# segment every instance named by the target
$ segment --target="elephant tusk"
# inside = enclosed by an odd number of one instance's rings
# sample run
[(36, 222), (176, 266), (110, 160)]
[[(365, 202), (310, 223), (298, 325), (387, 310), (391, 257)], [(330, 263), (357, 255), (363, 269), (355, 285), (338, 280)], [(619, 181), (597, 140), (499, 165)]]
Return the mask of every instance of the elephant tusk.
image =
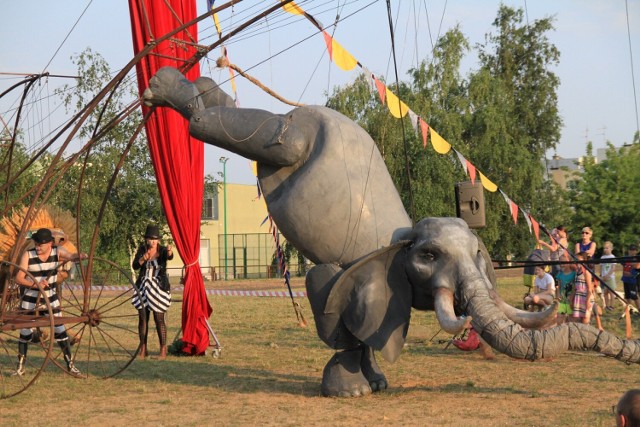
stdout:
[(558, 307), (558, 303), (554, 301), (553, 305), (541, 312), (536, 313), (520, 310), (506, 303), (494, 290), (490, 290), (489, 293), (490, 297), (496, 302), (498, 306), (510, 320), (527, 329), (538, 329), (548, 325), (555, 320)]
[(445, 288), (439, 288), (434, 291), (435, 304), (434, 305), (436, 317), (442, 328), (445, 332), (455, 335), (460, 334), (462, 331), (470, 326), (472, 319), (470, 316), (466, 317), (456, 317), (454, 310), (454, 300), (453, 293), (449, 290)]

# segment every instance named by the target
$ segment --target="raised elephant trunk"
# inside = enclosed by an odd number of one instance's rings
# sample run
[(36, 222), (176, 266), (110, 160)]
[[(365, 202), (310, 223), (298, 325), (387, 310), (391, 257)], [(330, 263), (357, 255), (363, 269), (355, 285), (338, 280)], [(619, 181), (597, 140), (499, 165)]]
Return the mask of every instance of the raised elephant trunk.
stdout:
[(628, 363), (640, 363), (640, 342), (631, 340), (623, 340), (607, 332), (599, 330), (589, 325), (577, 323), (568, 323), (545, 330), (527, 330), (511, 320), (507, 316), (490, 294), (491, 291), (484, 286), (478, 286), (477, 281), (468, 281), (461, 290), (461, 308), (472, 317), (472, 325), (484, 340), (494, 349), (514, 358), (533, 360), (555, 356), (562, 352), (569, 350), (592, 350)]

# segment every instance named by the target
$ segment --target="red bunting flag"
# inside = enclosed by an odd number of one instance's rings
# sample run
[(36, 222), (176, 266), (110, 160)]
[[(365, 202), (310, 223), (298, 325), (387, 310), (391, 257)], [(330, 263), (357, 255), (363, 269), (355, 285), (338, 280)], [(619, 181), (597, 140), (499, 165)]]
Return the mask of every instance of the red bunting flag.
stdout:
[(468, 160), (467, 161), (467, 167), (468, 173), (471, 179), (473, 185), (474, 183), (475, 185), (476, 173), (476, 169), (474, 165)]
[(372, 78), (373, 78), (381, 100), (381, 104), (385, 104), (386, 100), (386, 86), (374, 76), (372, 74)]
[(519, 211), (518, 205), (513, 202), (512, 200), (509, 200), (510, 203), (509, 203), (512, 216), (515, 224), (517, 225), (518, 209)]
[(539, 231), (540, 231), (538, 222), (529, 214), (530, 219), (532, 224), (534, 233), (537, 240), (539, 240)]
[(422, 134), (423, 140), (423, 147), (426, 148), (428, 140), (429, 127), (427, 123), (421, 118), (419, 118), (419, 123)]
[(333, 48), (332, 37), (324, 31), (323, 30), (323, 34), (329, 55), (331, 61), (333, 61)]

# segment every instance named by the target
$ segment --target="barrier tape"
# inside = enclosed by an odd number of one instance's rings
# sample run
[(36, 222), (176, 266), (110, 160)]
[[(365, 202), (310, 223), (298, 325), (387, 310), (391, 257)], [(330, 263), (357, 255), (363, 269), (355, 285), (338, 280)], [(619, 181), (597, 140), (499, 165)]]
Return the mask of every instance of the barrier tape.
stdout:
[[(229, 296), (254, 297), (270, 297), (287, 298), (291, 296), (288, 291), (256, 290), (239, 290), (217, 289), (205, 289), (205, 293), (208, 295)], [(125, 292), (128, 288), (124, 286), (109, 285), (99, 286), (91, 286), (91, 290), (96, 292), (103, 291), (116, 291)], [(62, 287), (74, 291), (83, 291), (83, 287), (79, 285), (70, 285), (66, 284)], [(292, 293), (294, 297), (306, 298), (306, 292), (302, 291), (293, 291)], [(171, 289), (172, 292), (184, 292), (184, 286), (176, 286)]]

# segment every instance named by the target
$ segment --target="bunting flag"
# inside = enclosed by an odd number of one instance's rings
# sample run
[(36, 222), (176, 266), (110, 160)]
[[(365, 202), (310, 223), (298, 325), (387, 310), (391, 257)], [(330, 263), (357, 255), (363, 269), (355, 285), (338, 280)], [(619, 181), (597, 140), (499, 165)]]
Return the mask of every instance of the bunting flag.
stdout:
[(417, 114), (411, 110), (410, 109), (408, 113), (409, 115), (410, 121), (414, 130), (414, 131), (417, 135), (418, 131), (418, 124), (419, 118)]
[(467, 165), (467, 161), (465, 157), (459, 152), (455, 149), (453, 149), (453, 150), (457, 156), (461, 166), (466, 174), (468, 173)]
[(517, 224), (518, 210), (518, 206), (501, 190), (499, 190), (506, 202), (510, 210), (514, 223), (515, 224)]
[(496, 192), (498, 187), (491, 181), (479, 171), (478, 171), (483, 186), (487, 191), (492, 192)]
[(437, 153), (442, 154), (447, 154), (451, 149), (451, 145), (446, 141), (431, 127), (429, 129), (430, 131), (431, 143)]
[(382, 105), (386, 103), (386, 92), (387, 90), (385, 85), (373, 75), (372, 76), (374, 82), (380, 97)]
[[(284, 10), (289, 13), (296, 15), (304, 15), (305, 13), (295, 2), (291, 2), (282, 6), (283, 10)], [(282, 4), (283, 1), (284, 0), (280, 0)]]
[(523, 215), (527, 223), (529, 228), (529, 231), (531, 234), (532, 230), (532, 224), (530, 218), (529, 213), (523, 210)]
[(358, 61), (347, 51), (332, 37), (325, 31), (322, 31), (330, 58), (338, 67), (345, 71), (349, 71), (355, 68), (358, 63)]
[(419, 123), (423, 139), (423, 148), (427, 149), (426, 148), (428, 141), (429, 126), (428, 125), (422, 118), (418, 117), (419, 121)]
[[(469, 176), (473, 184), (475, 185), (476, 175), (477, 170), (475, 166), (468, 160), (467, 159), (466, 164)], [(481, 176), (483, 175), (481, 174), (480, 174)]]
[(540, 227), (539, 229), (539, 224), (529, 213), (529, 216), (533, 229), (536, 240), (538, 240), (540, 239), (539, 235)]
[(385, 87), (386, 93), (387, 106), (391, 114), (396, 118), (400, 118), (405, 116), (409, 110), (408, 106), (397, 97), (389, 88)]

